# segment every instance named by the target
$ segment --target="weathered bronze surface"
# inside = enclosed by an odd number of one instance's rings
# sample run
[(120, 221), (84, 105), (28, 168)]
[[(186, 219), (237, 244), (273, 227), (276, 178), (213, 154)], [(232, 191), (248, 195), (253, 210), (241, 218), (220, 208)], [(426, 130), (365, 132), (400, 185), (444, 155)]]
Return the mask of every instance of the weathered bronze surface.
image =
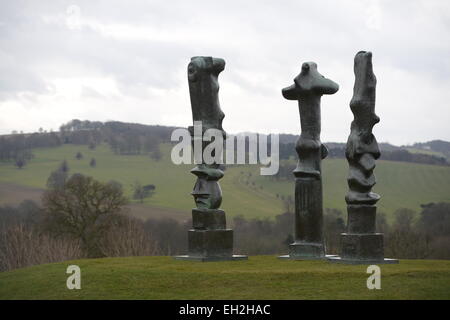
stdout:
[(373, 172), (375, 165), (375, 160), (379, 158), (380, 152), (376, 139), (372, 132), (373, 126), (381, 120), (375, 113), (376, 79), (373, 70), (371, 52), (360, 51), (356, 55), (354, 61), (355, 85), (354, 83), (353, 97), (350, 103), (351, 110), (355, 117), (351, 125), (351, 132), (348, 139), (346, 149), (346, 155), (349, 165), (348, 185), (349, 191), (345, 198), (347, 205), (348, 218), (347, 227), (347, 232), (341, 235), (341, 257), (330, 257), (328, 261), (355, 264), (398, 263), (398, 260), (384, 258), (383, 234), (376, 232), (376, 208), (375, 204), (381, 197), (371, 191), (376, 182)]
[(296, 145), (296, 150), (299, 159), (296, 168), (293, 173), (295, 177), (295, 220), (294, 233), (295, 241), (290, 246), (289, 256), (282, 256), (283, 258), (298, 259), (321, 259), (325, 257), (325, 249), (323, 239), (323, 218), (321, 164), (321, 160), (327, 156), (327, 148), (320, 142), (321, 122), (321, 112), (320, 108), (321, 96), (325, 94), (335, 94), (339, 88), (338, 84), (324, 77), (318, 72), (316, 62), (307, 62), (302, 65), (301, 73), (294, 79), (294, 84), (281, 90), (284, 98), (298, 101), (301, 127), (301, 134)]
[(225, 133), (222, 127), (222, 122), (225, 115), (221, 109), (218, 96), (219, 89), (218, 76), (224, 70), (225, 62), (223, 59), (210, 57), (192, 57), (188, 67), (188, 77), (191, 106), (194, 124), (201, 123), (202, 129), (201, 136), (194, 135), (194, 127), (187, 128), (191, 131), (193, 150), (196, 140), (200, 140), (201, 149), (195, 151), (200, 153), (198, 158), (202, 162), (190, 171), (198, 177), (192, 193), (197, 208), (202, 209), (215, 209), (219, 208), (222, 200), (222, 192), (218, 180), (222, 178), (224, 174), (219, 164), (205, 164), (202, 157), (204, 149), (210, 142), (203, 139), (203, 135), (207, 129), (215, 129), (222, 132), (223, 137), (225, 137)]
[(194, 124), (201, 123), (202, 129), (199, 135), (193, 126), (188, 128), (191, 134), (193, 149), (195, 150), (195, 144), (201, 145), (201, 149), (195, 152), (202, 152), (197, 157), (198, 165), (190, 171), (197, 177), (192, 194), (197, 208), (192, 209), (193, 227), (188, 233), (188, 255), (174, 257), (178, 259), (200, 261), (245, 260), (248, 256), (233, 255), (233, 230), (226, 228), (226, 221), (225, 212), (219, 209), (222, 202), (222, 192), (218, 181), (225, 175), (219, 163), (206, 164), (202, 156), (205, 148), (211, 141), (204, 139), (205, 130), (212, 129), (220, 131), (225, 139), (226, 134), (222, 127), (222, 122), (224, 114), (220, 107), (218, 96), (219, 87), (218, 76), (225, 66), (225, 61), (219, 58), (207, 57), (193, 57), (188, 66), (188, 77), (191, 106)]

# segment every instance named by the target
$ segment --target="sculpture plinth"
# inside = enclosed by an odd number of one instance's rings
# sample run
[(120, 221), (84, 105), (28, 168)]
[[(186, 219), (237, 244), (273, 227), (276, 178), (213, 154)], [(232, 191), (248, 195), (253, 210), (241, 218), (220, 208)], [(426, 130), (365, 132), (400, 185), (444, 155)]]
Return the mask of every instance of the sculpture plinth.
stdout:
[[(219, 105), (218, 94), (219, 89), (218, 80), (218, 75), (224, 69), (225, 61), (219, 58), (205, 57), (193, 57), (188, 67), (188, 75), (190, 95), (194, 126), (188, 128), (191, 134), (195, 160), (198, 165), (190, 171), (198, 177), (192, 193), (197, 207), (192, 210), (193, 227), (188, 232), (188, 254), (183, 256), (175, 256), (176, 259), (186, 260), (201, 261), (246, 260), (248, 256), (240, 255), (233, 255), (233, 230), (226, 228), (226, 221), (225, 212), (219, 208), (222, 201), (222, 192), (218, 180), (222, 178), (224, 174), (219, 163), (206, 163), (203, 157), (203, 151), (211, 141), (204, 138), (204, 132), (209, 129), (218, 130), (225, 139), (226, 134), (222, 128), (222, 122), (224, 115)], [(196, 123), (200, 123), (202, 130), (198, 131), (195, 127)], [(200, 150), (195, 148), (200, 145)]]
[(379, 195), (371, 191), (376, 182), (373, 172), (375, 165), (375, 160), (379, 158), (380, 154), (379, 148), (375, 137), (372, 133), (373, 126), (380, 121), (379, 117), (375, 114), (376, 78), (373, 72), (371, 52), (360, 51), (355, 57), (354, 64), (355, 80), (354, 93), (350, 106), (354, 116), (354, 120), (351, 125), (351, 132), (347, 142), (346, 155), (349, 165), (349, 174), (348, 179), (349, 191), (345, 199), (347, 204), (348, 220), (346, 233), (341, 234), (341, 249), (340, 256), (330, 257), (328, 261), (351, 264), (375, 264), (398, 263), (398, 260), (384, 258), (384, 251), (383, 234), (376, 232), (376, 202), (380, 199)]
[(296, 168), (293, 172), (295, 179), (295, 208), (294, 243), (289, 245), (289, 254), (279, 258), (299, 260), (314, 259), (325, 259), (326, 253), (323, 237), (323, 218), (321, 164), (321, 160), (327, 156), (327, 149), (320, 141), (321, 122), (320, 105), (321, 96), (325, 94), (333, 94), (338, 91), (338, 84), (322, 76), (317, 70), (317, 64), (313, 62), (303, 63), (301, 72), (294, 80), (294, 84), (282, 90), (283, 97), (289, 100), (298, 100), (301, 126), (301, 134), (296, 145), (296, 150), (299, 159)]

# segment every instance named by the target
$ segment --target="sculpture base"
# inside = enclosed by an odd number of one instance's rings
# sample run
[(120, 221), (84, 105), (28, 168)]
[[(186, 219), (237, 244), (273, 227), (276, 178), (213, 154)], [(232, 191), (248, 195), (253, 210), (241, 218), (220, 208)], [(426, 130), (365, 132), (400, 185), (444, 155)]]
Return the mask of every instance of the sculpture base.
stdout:
[(329, 262), (348, 264), (359, 265), (395, 264), (400, 262), (396, 259), (384, 258), (384, 251), (383, 234), (379, 233), (341, 233), (341, 255), (339, 256), (327, 258)]
[(237, 261), (248, 260), (248, 256), (244, 255), (234, 255), (227, 257), (213, 257), (195, 256), (185, 255), (181, 255), (179, 256), (174, 256), (173, 258), (177, 260), (184, 260), (193, 261), (204, 262), (225, 261)]
[(233, 230), (228, 229), (220, 230), (197, 230), (193, 229), (188, 231), (188, 256), (209, 257), (231, 257), (233, 254)]
[(202, 209), (192, 208), (193, 228), (188, 231), (188, 250), (187, 255), (176, 256), (173, 258), (180, 260), (198, 261), (202, 262), (213, 261), (247, 260), (247, 256), (243, 255), (233, 255), (233, 230), (226, 228), (226, 224), (225, 211), (218, 209)]
[(341, 252), (340, 256), (345, 260), (368, 261), (382, 261), (384, 258), (384, 253), (383, 234), (379, 233), (352, 234), (348, 233), (341, 233)]
[(388, 258), (369, 260), (363, 260), (349, 259), (343, 258), (339, 256), (332, 256), (327, 259), (329, 262), (336, 263), (346, 264), (359, 265), (368, 265), (389, 264), (397, 264), (400, 262), (396, 259), (392, 259)]
[(203, 209), (194, 208), (192, 211), (192, 215), (193, 229), (198, 230), (221, 230), (226, 229), (226, 221), (225, 212), (220, 209)]
[(321, 260), (326, 258), (324, 245), (320, 243), (295, 242), (289, 245), (289, 254), (285, 256), (280, 256), (281, 259), (302, 260)]

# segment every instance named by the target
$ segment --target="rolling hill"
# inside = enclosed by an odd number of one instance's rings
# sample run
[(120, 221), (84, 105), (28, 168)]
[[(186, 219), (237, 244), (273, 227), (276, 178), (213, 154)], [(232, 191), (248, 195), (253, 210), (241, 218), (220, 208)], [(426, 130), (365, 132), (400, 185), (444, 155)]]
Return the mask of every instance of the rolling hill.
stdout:
[[(182, 221), (189, 218), (193, 202), (190, 193), (196, 178), (189, 172), (193, 165), (174, 165), (170, 160), (170, 144), (162, 144), (163, 157), (160, 161), (156, 161), (145, 155), (114, 155), (107, 145), (100, 145), (92, 151), (85, 145), (66, 144), (55, 148), (37, 148), (33, 150), (34, 157), (23, 169), (18, 169), (10, 162), (0, 162), (0, 204), (15, 203), (28, 198), (39, 199), (40, 193), (44, 190), (49, 173), (58, 167), (62, 160), (67, 159), (71, 174), (77, 172), (89, 175), (103, 181), (115, 180), (123, 184), (127, 195), (131, 197), (131, 184), (138, 180), (143, 184), (155, 184), (156, 192), (152, 198), (146, 199), (142, 205), (135, 201), (132, 206), (135, 213), (141, 217), (162, 216), (167, 215)], [(423, 203), (443, 201), (450, 201), (450, 167), (386, 161), (378, 161), (375, 172), (378, 183), (373, 190), (383, 196), (379, 203), (379, 210), (390, 214), (400, 207), (408, 208), (418, 211)], [(277, 181), (270, 177), (259, 175), (259, 165), (236, 165), (227, 167), (225, 176), (221, 181), (224, 197), (222, 207), (227, 213), (228, 217), (242, 215), (248, 218), (261, 217), (272, 217), (283, 212), (282, 202), (276, 195), (293, 196), (293, 179)], [(324, 207), (345, 210), (344, 196), (347, 191), (346, 178), (348, 165), (344, 159), (324, 159), (323, 164), (324, 196)], [(90, 158), (95, 158), (97, 162), (95, 169), (89, 166)], [(75, 159), (75, 154), (79, 151), (85, 156), (80, 160)]]

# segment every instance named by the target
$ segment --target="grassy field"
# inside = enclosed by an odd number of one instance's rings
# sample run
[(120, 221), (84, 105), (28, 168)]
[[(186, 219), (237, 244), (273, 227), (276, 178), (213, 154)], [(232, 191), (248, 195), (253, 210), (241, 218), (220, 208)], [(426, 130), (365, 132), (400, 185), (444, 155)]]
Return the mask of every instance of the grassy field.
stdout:
[[(273, 256), (255, 256), (246, 261), (200, 263), (174, 260), (170, 257), (141, 257), (88, 259), (36, 266), (0, 273), (0, 299), (450, 299), (450, 261), (403, 260), (397, 265), (381, 265), (381, 290), (368, 290), (366, 286), (367, 277), (366, 266), (335, 265), (324, 261), (290, 261), (280, 260)], [(78, 265), (81, 269), (81, 290), (66, 289), (67, 266), (72, 264)]]
[[(420, 204), (443, 201), (450, 202), (450, 167), (398, 162), (388, 161), (378, 161), (375, 173), (378, 183), (373, 190), (381, 195), (381, 199), (377, 204), (379, 211), (385, 212), (389, 215), (398, 208), (409, 208), (418, 211), (420, 210)], [(348, 165), (346, 160), (342, 159), (325, 159), (323, 162), (323, 179), (324, 207), (341, 209), (344, 213), (346, 206), (344, 199), (348, 189), (346, 180), (348, 171)], [(255, 175), (255, 180), (257, 185), (262, 185), (265, 191), (287, 195), (292, 193), (293, 184), (285, 181), (275, 181), (271, 178)]]
[[(117, 180), (123, 184), (127, 195), (131, 196), (131, 184), (137, 180), (144, 184), (155, 184), (157, 193), (151, 198), (145, 200), (143, 206), (135, 202), (134, 206), (139, 209), (139, 216), (145, 217), (152, 216), (155, 210), (176, 218), (184, 219), (190, 215), (190, 210), (194, 205), (190, 192), (196, 179), (189, 171), (193, 165), (174, 165), (170, 160), (170, 145), (163, 145), (163, 160), (155, 161), (145, 155), (133, 156), (118, 156), (113, 154), (105, 144), (91, 151), (87, 146), (66, 145), (57, 148), (34, 149), (35, 158), (25, 167), (19, 170), (10, 163), (0, 163), (0, 204), (10, 202), (15, 199), (39, 198), (39, 194), (44, 188), (49, 174), (58, 167), (62, 160), (66, 159), (71, 173), (79, 172), (90, 175), (102, 181)], [(450, 201), (450, 167), (426, 165), (386, 161), (378, 161), (375, 172), (379, 183), (375, 186), (374, 191), (381, 194), (382, 198), (379, 202), (379, 210), (390, 214), (397, 209), (403, 207), (419, 211), (422, 203), (442, 201)], [(259, 175), (259, 166), (229, 166), (221, 183), (224, 196), (222, 206), (229, 216), (242, 215), (249, 218), (256, 217), (273, 217), (283, 211), (282, 202), (276, 195), (293, 196), (294, 180), (276, 181), (269, 177)], [(325, 159), (323, 162), (324, 208), (338, 208), (345, 212), (344, 196), (347, 191), (346, 179), (347, 171), (347, 162), (342, 159)], [(88, 163), (93, 156), (97, 162), (97, 167), (91, 168)], [(80, 160), (75, 160), (75, 155), (79, 150), (85, 157)], [(149, 208), (147, 215), (144, 208)]]
[[(131, 196), (132, 191), (131, 184), (138, 180), (143, 184), (156, 184), (156, 193), (151, 199), (145, 199), (144, 204), (152, 207), (174, 209), (181, 215), (183, 211), (190, 215), (190, 208), (195, 207), (191, 193), (196, 178), (189, 171), (194, 165), (174, 165), (170, 160), (170, 146), (164, 145), (162, 150), (164, 155), (162, 160), (156, 162), (145, 155), (115, 156), (105, 144), (91, 151), (87, 146), (64, 145), (57, 148), (45, 148), (33, 150), (35, 157), (27, 166), (19, 170), (10, 163), (0, 163), (0, 184), (16, 185), (44, 189), (49, 173), (58, 167), (62, 160), (66, 159), (71, 173), (77, 172), (90, 175), (102, 181), (116, 180), (123, 184), (127, 195)], [(256, 217), (273, 216), (282, 212), (281, 202), (273, 196), (269, 197), (265, 194), (247, 189), (237, 183), (239, 171), (232, 169), (227, 171), (226, 175), (221, 181), (221, 186), (225, 195), (222, 207), (229, 216), (242, 214), (248, 217)], [(88, 165), (92, 157), (96, 159), (97, 165), (94, 169)], [(79, 160), (75, 160), (75, 155), (79, 150), (85, 158)], [(10, 199), (0, 196), (1, 201), (5, 203)]]

